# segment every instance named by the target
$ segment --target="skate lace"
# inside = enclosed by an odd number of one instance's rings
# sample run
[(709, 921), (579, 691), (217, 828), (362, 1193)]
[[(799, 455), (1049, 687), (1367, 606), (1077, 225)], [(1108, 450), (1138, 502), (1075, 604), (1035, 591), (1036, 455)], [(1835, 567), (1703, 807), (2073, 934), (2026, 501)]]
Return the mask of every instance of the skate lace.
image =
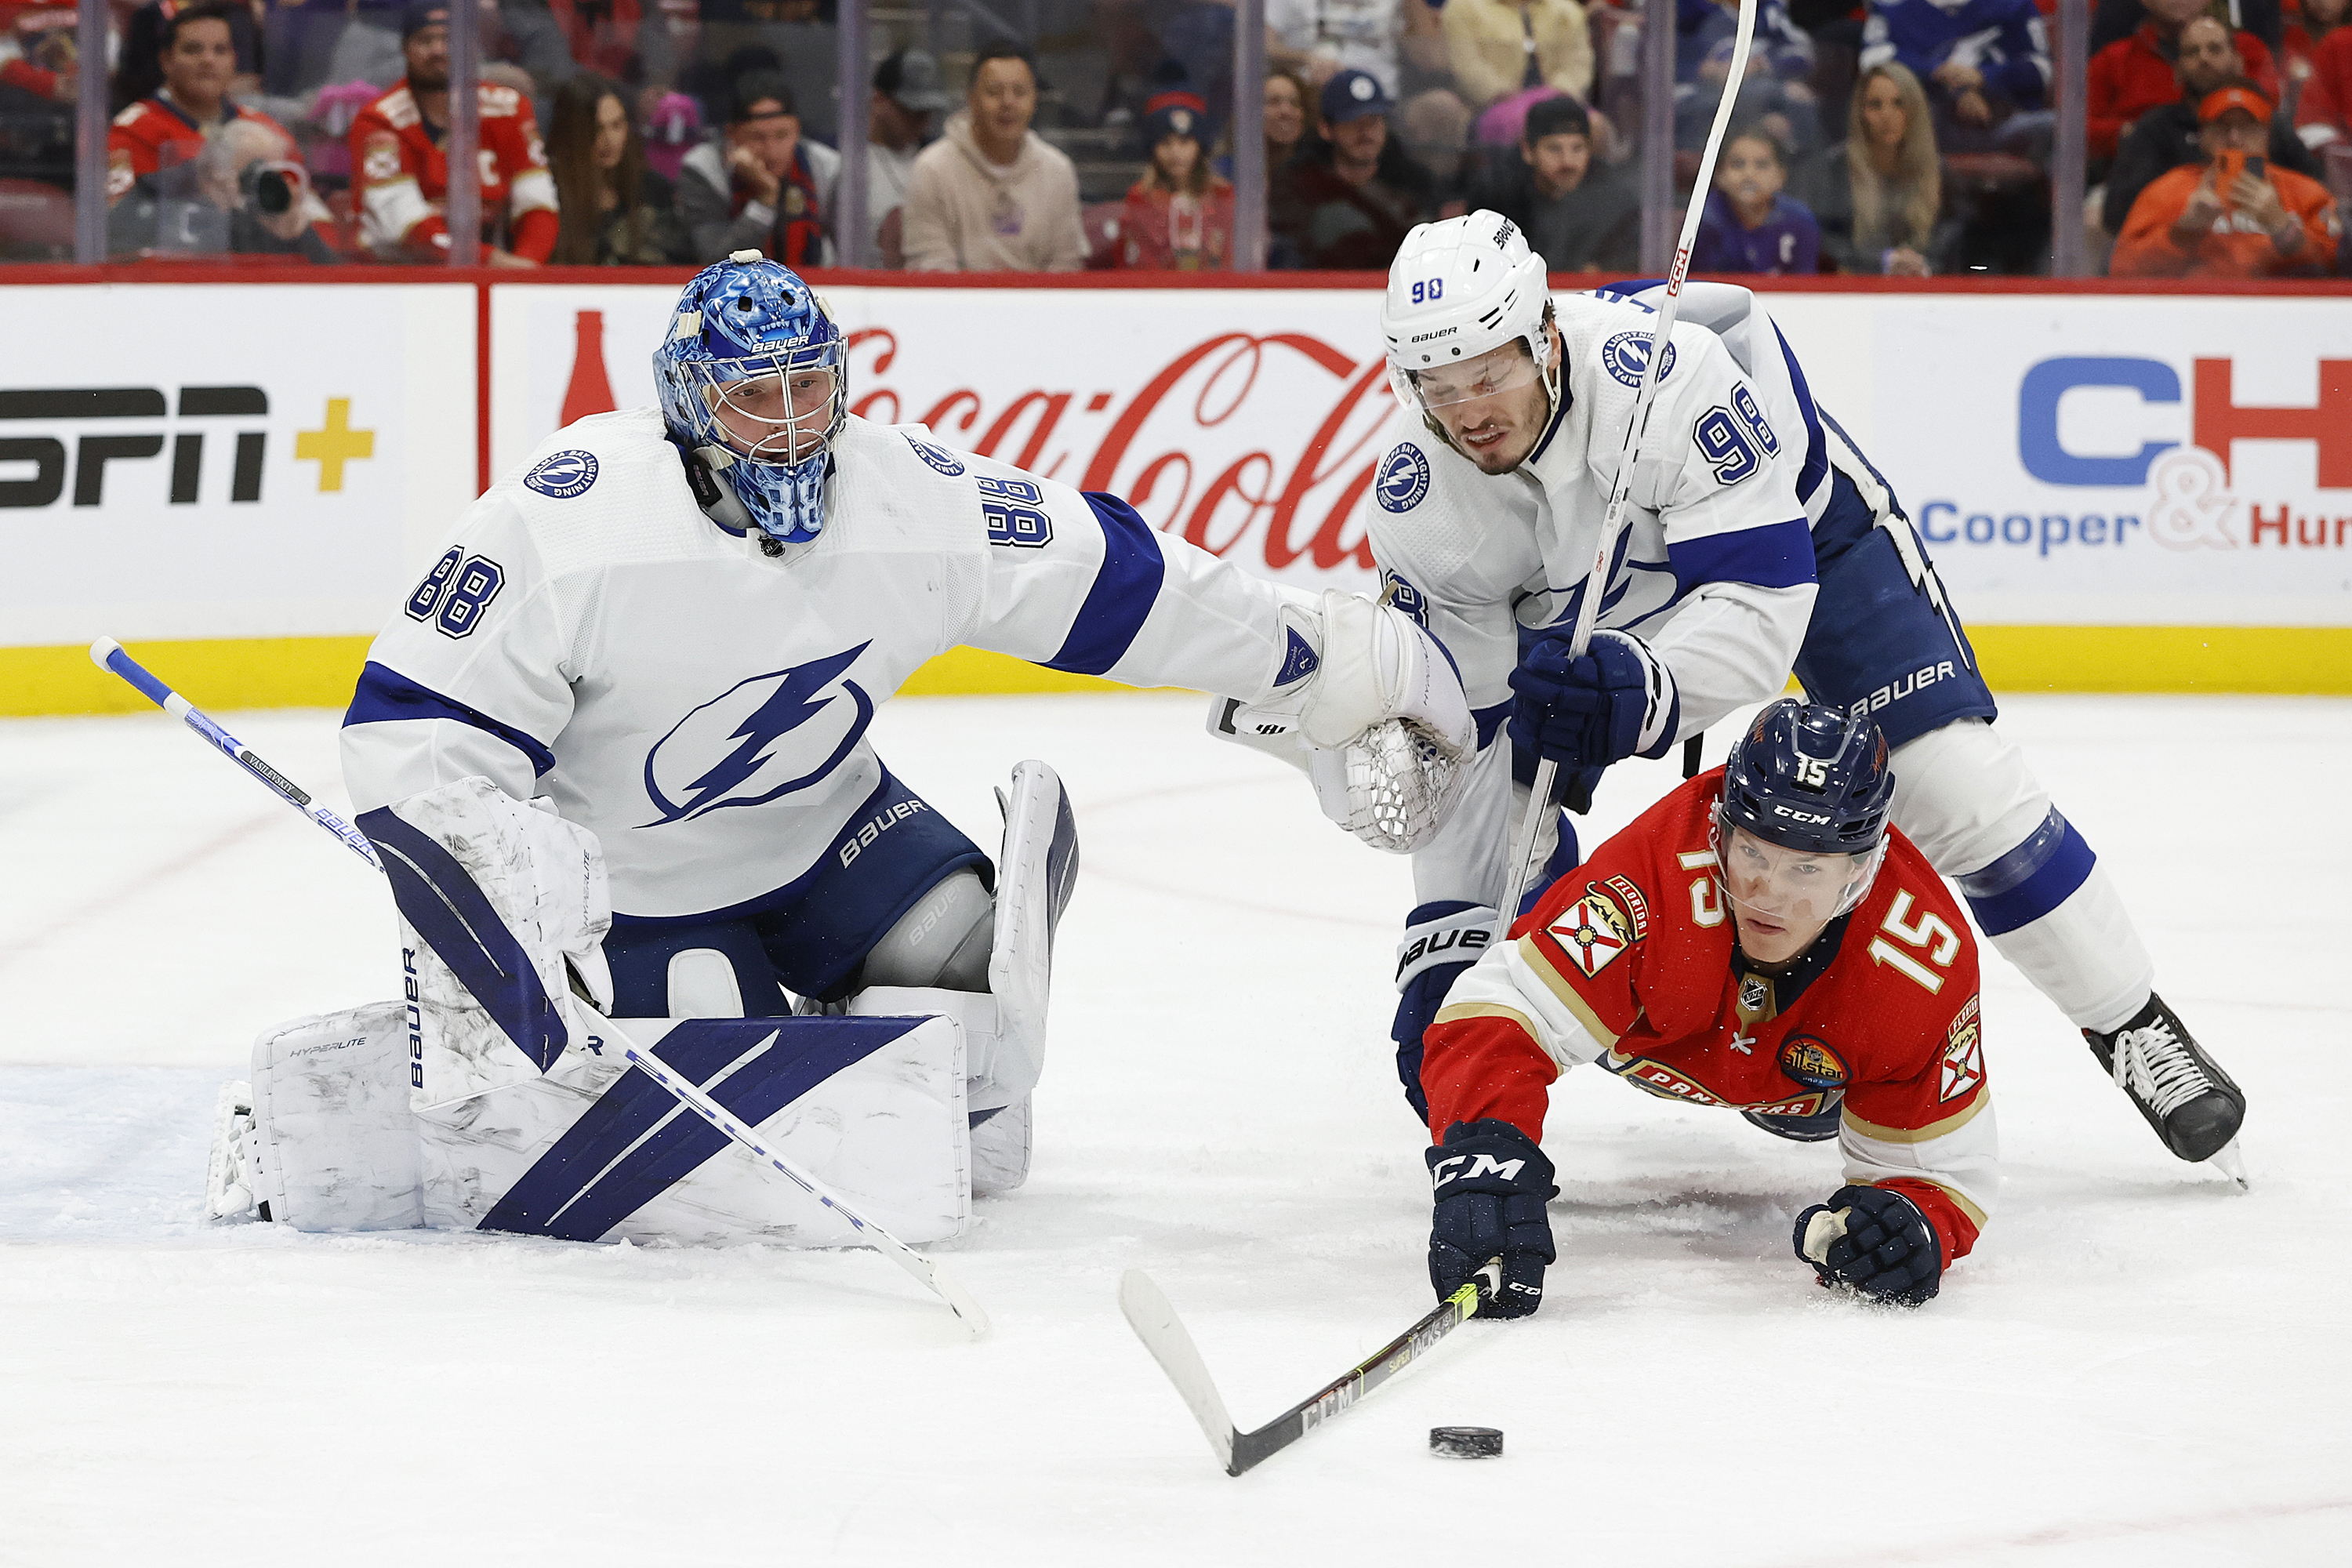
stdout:
[(2113, 1065), (2114, 1081), (2161, 1117), (2208, 1091), (2211, 1087), (2190, 1049), (2160, 1018), (2144, 1028), (2122, 1030), (2116, 1037)]

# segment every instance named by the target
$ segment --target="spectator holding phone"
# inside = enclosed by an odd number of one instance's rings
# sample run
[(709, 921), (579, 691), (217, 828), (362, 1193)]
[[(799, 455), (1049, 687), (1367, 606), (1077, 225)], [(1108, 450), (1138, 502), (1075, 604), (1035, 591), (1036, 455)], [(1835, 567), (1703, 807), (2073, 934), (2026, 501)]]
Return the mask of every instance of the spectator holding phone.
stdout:
[(2325, 274), (2334, 264), (2341, 230), (2333, 198), (2318, 182), (2271, 164), (2265, 154), (2273, 105), (2249, 82), (2242, 80), (2210, 93), (2198, 105), (2206, 163), (2172, 170), (2149, 184), (2134, 204), (2115, 250), (2110, 270), (2116, 276), (2233, 279)]

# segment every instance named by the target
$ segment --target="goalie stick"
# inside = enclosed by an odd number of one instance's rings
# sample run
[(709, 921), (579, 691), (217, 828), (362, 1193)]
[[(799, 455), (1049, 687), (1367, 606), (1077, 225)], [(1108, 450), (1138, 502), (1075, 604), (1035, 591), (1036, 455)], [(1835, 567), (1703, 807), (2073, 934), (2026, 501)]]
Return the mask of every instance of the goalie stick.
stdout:
[[(1696, 176), (1654, 329), (1634, 408), (1628, 421), (1607, 509), (1597, 539), (1593, 563), (1585, 578), (1570, 640), (1570, 658), (1583, 657), (1589, 648), (1612, 567), (1614, 546), (1629, 500), (1635, 463), (1661, 374), (1662, 348), (1670, 338), (1717, 160), (1745, 77), (1759, 0), (1739, 0), (1734, 52)], [(1513, 837), (1509, 888), (1492, 941), (1501, 942), (1516, 919), (1530, 875), (1536, 842), (1554, 790), (1558, 764), (1540, 758), (1525, 813)], [(1580, 814), (1591, 809), (1591, 789), (1579, 782), (1567, 804)], [(1669, 38), (1659, 40), (1659, 47), (1671, 47)]]
[[(614, 1020), (604, 1016), (598, 1025), (622, 1046), (624, 1058), (693, 1112), (838, 1215), (869, 1245), (909, 1274), (942, 1301), (977, 1339), (988, 1332), (990, 1321), (983, 1309), (953, 1275), (849, 1207), (831, 1189), (764, 1142), (759, 1134), (650, 1050), (635, 1043)], [(113, 639), (100, 638), (90, 647), (92, 661), (128, 682), (230, 757), (382, 872), (383, 868), (372, 842), (265, 763), (158, 678), (132, 660)], [(573, 990), (587, 1000), (575, 980)]]
[(1143, 1271), (1131, 1269), (1123, 1275), (1118, 1297), (1122, 1312), (1190, 1408), (1228, 1475), (1238, 1477), (1355, 1405), (1477, 1312), (1481, 1301), (1499, 1285), (1501, 1259), (1496, 1257), (1480, 1269), (1475, 1277), (1389, 1344), (1270, 1423), (1249, 1433), (1238, 1429), (1187, 1330), (1156, 1284)]

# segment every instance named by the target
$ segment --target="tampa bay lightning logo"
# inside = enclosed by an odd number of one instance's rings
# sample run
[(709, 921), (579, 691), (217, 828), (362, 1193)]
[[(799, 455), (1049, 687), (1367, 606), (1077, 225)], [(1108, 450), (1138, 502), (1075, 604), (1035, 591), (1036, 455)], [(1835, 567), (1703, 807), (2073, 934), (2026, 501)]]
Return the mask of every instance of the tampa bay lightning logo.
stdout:
[(529, 489), (555, 499), (571, 499), (583, 493), (593, 486), (599, 474), (598, 459), (585, 450), (571, 449), (553, 454), (534, 467), (525, 478), (524, 482)]
[[(1651, 332), (1646, 330), (1627, 330), (1608, 339), (1601, 353), (1601, 363), (1609, 374), (1622, 384), (1638, 388), (1648, 364)], [(1673, 344), (1668, 342), (1659, 374), (1661, 381), (1672, 374), (1677, 356)]]
[[(648, 752), (643, 770), (646, 795), (662, 815), (645, 827), (686, 821), (719, 809), (761, 805), (809, 787), (829, 775), (860, 742), (874, 715), (875, 702), (860, 686), (840, 677), (871, 646), (869, 641), (835, 655), (745, 679), (688, 713)], [(823, 751), (823, 760), (809, 767), (808, 759)]]
[(952, 478), (961, 476), (966, 471), (965, 467), (956, 457), (946, 449), (908, 436), (907, 439), (914, 451), (925, 463), (942, 475)]
[(1428, 491), (1432, 471), (1427, 458), (1413, 443), (1404, 442), (1392, 448), (1381, 461), (1373, 489), (1380, 507), (1393, 513), (1403, 513), (1417, 505)]

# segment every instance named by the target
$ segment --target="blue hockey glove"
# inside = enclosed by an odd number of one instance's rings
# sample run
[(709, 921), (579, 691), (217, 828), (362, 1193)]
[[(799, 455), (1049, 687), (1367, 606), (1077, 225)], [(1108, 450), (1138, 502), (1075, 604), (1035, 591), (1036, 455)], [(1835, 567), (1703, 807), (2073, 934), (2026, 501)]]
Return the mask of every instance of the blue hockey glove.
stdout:
[(1493, 1257), (1502, 1256), (1502, 1286), (1492, 1300), (1480, 1305), (1480, 1314), (1510, 1319), (1532, 1314), (1540, 1304), (1545, 1267), (1557, 1257), (1545, 1203), (1557, 1193), (1551, 1163), (1523, 1132), (1504, 1121), (1489, 1119), (1450, 1126), (1443, 1145), (1426, 1152), (1435, 1194), (1429, 1264), (1432, 1283), (1441, 1301), (1454, 1293)]
[(1461, 900), (1437, 900), (1413, 909), (1398, 948), (1395, 983), (1401, 994), (1391, 1028), (1400, 1080), (1418, 1122), (1426, 1126), (1429, 1108), (1421, 1080), (1424, 1036), (1455, 979), (1485, 953), (1496, 916), (1495, 909)]
[(1596, 632), (1584, 657), (1570, 658), (1568, 633), (1557, 629), (1532, 641), (1508, 679), (1516, 696), (1507, 732), (1517, 746), (1568, 769), (1600, 768), (1633, 755), (1662, 756), (1673, 741), (1679, 717), (1679, 698), (1671, 674), (1639, 638), (1612, 631)]
[(1938, 1293), (1942, 1266), (1939, 1244), (1933, 1228), (1920, 1209), (1900, 1193), (1881, 1187), (1848, 1185), (1838, 1190), (1827, 1203), (1810, 1206), (1797, 1216), (1791, 1239), (1798, 1257), (1813, 1266), (1822, 1285), (1845, 1284), (1874, 1299), (1906, 1306), (1919, 1306)]

